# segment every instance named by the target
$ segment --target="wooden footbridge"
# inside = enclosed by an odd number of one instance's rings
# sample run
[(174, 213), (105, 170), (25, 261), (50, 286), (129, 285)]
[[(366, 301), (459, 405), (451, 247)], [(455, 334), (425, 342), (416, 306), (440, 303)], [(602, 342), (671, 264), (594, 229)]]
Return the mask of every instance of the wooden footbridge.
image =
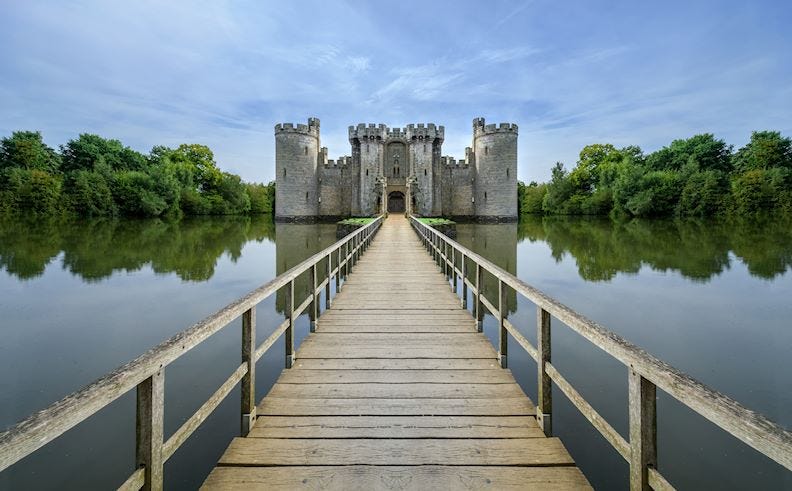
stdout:
[[(241, 429), (204, 482), (204, 489), (557, 489), (588, 489), (589, 484), (560, 440), (552, 436), (552, 384), (567, 397), (630, 465), (630, 489), (674, 489), (659, 471), (656, 441), (656, 393), (657, 387), (782, 466), (792, 470), (792, 433), (698, 382), (535, 289), (414, 218), (393, 216), (376, 220), (213, 315), (111, 373), (0, 434), (0, 471), (40, 448), (133, 388), (137, 393), (137, 463), (120, 489), (162, 489), (164, 464), (238, 383), (241, 387)], [(166, 440), (163, 429), (165, 367), (241, 315), (242, 319), (241, 365), (198, 411)], [(598, 414), (551, 363), (550, 335), (552, 316), (624, 364), (629, 391), (629, 434), (626, 439)], [(509, 336), (537, 362), (538, 399), (534, 406), (506, 368)], [(283, 335), (285, 342), (285, 369), (268, 394), (259, 403), (255, 393), (256, 361)], [(532, 301), (537, 307), (537, 343), (534, 347), (506, 317), (506, 295), (514, 291)], [(260, 343), (256, 340), (256, 305), (279, 290), (288, 298), (286, 319)], [(306, 311), (311, 319), (311, 333), (294, 352), (294, 320)], [(496, 348), (480, 331), (485, 312), (490, 312), (500, 327)], [(308, 298), (295, 302), (295, 281), (308, 277)], [(486, 298), (481, 287), (485, 275), (497, 281), (496, 298)], [(321, 297), (329, 308), (320, 313)]]

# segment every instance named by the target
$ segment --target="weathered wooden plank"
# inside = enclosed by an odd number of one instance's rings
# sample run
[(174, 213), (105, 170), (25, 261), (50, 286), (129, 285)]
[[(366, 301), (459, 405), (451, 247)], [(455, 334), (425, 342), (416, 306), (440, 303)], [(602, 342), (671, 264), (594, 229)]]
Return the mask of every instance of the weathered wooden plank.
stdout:
[(321, 323), (317, 328), (317, 332), (326, 333), (374, 333), (378, 332), (387, 333), (399, 333), (403, 334), (416, 333), (442, 333), (450, 335), (473, 332), (472, 320), (470, 323), (445, 324), (439, 324), (433, 325), (426, 323), (421, 324), (409, 323), (378, 325), (367, 324), (369, 323), (355, 325), (349, 324), (329, 324)]
[(492, 358), (478, 359), (441, 359), (437, 358), (371, 359), (356, 358), (350, 359), (333, 358), (329, 359), (298, 359), (295, 365), (296, 368), (309, 369), (354, 370), (364, 369), (369, 370), (449, 370), (470, 369), (487, 370), (500, 369), (493, 354)]
[(295, 369), (283, 372), (276, 382), (283, 384), (325, 383), (342, 384), (373, 383), (402, 384), (423, 383), (446, 384), (457, 384), (461, 383), (472, 384), (509, 384), (515, 382), (510, 370), (366, 370), (323, 370)]
[(276, 383), (268, 393), (268, 397), (327, 399), (350, 399), (354, 398), (369, 399), (433, 399), (437, 398), (450, 399), (483, 399), (506, 398), (525, 396), (523, 392), (517, 383), (507, 384), (460, 384), (448, 383), (444, 384), (428, 383), (396, 384), (380, 383), (332, 384), (286, 384)]
[(311, 416), (307, 417), (285, 416), (268, 416), (262, 418), (247, 436), (251, 438), (544, 438), (544, 434), (538, 426), (534, 416), (418, 416)]
[(558, 438), (494, 439), (473, 439), (467, 440), (443, 439), (283, 439), (235, 438), (219, 461), (219, 465), (240, 465), (253, 466), (276, 465), (502, 465), (525, 466), (551, 466), (574, 465), (573, 460)]
[(403, 416), (407, 415), (424, 416), (534, 416), (535, 408), (527, 397), (492, 399), (358, 399), (317, 399), (265, 397), (258, 406), (257, 411), (258, 416), (267, 415), (302, 416), (318, 415), (322, 416), (363, 415), (375, 416), (382, 415)]
[(444, 349), (440, 346), (430, 347), (413, 347), (399, 348), (355, 346), (337, 346), (325, 347), (321, 345), (301, 345), (298, 356), (304, 358), (458, 358), (462, 359), (471, 358), (482, 358), (489, 359), (497, 356), (493, 347), (484, 345), (467, 347), (463, 346), (451, 346)]
[(474, 489), (513, 490), (536, 489), (551, 491), (587, 490), (592, 489), (578, 468), (573, 467), (436, 466), (331, 466), (317, 467), (219, 467), (212, 471), (201, 489), (208, 490), (237, 490), (262, 489), (278, 491), (295, 489), (336, 491), (359, 490), (384, 491), (392, 490), (411, 491), (461, 489)]
[(338, 333), (331, 334), (319, 333), (309, 336), (303, 341), (302, 346), (311, 345), (334, 346), (338, 345), (355, 346), (361, 345), (370, 346), (378, 346), (383, 345), (397, 347), (424, 346), (462, 346), (483, 345), (490, 342), (483, 336), (474, 332), (469, 332), (465, 335), (451, 336), (440, 333), (415, 333), (409, 336), (398, 333), (394, 334), (386, 333), (356, 333), (352, 334)]

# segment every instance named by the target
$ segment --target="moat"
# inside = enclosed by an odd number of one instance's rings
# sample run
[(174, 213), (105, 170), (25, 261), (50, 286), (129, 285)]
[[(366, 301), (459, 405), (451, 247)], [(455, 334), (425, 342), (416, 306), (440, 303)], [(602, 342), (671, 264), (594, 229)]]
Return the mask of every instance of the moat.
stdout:
[[(153, 220), (84, 221), (0, 220), (0, 312), (4, 342), (0, 346), (0, 422), (5, 427), (91, 381), (334, 242), (335, 225), (274, 224), (263, 218), (201, 218), (172, 222)], [(511, 224), (458, 226), (458, 241), (673, 365), (786, 427), (791, 426), (792, 383), (790, 379), (792, 296), (792, 225), (784, 222), (634, 221), (618, 224), (599, 219), (537, 218)], [(66, 435), (1, 475), (1, 489), (107, 488), (117, 486), (134, 455), (134, 398), (127, 395)], [(660, 468), (679, 488), (776, 489), (792, 485), (789, 474), (663, 395), (658, 410)], [(168, 369), (165, 430), (168, 435), (205, 400), (239, 360), (238, 330), (226, 329)], [(554, 329), (554, 360), (586, 398), (622, 433), (627, 433), (626, 380), (623, 367), (565, 329)], [(595, 488), (625, 489), (627, 465), (561, 395), (556, 400), (554, 428)], [(237, 397), (229, 397), (166, 467), (168, 489), (192, 489), (200, 485), (230, 438), (237, 433)], [(521, 350), (513, 349), (509, 366), (530, 397), (535, 398), (535, 366)], [(281, 349), (274, 348), (259, 363), (257, 391), (264, 395), (281, 369)], [(533, 341), (533, 305), (509, 298), (509, 318)], [(257, 309), (263, 336), (282, 317), (282, 299), (272, 298)], [(307, 334), (307, 317), (299, 320), (296, 342)], [(485, 318), (485, 333), (496, 337), (493, 319)], [(705, 444), (689, 449), (686, 437)]]

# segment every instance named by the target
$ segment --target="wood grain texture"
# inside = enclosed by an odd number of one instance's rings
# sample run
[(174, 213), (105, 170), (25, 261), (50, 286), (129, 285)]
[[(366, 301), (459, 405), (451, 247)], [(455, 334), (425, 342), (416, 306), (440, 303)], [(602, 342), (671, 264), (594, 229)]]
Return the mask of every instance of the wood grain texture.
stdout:
[(349, 399), (265, 397), (257, 408), (257, 415), (324, 415), (328, 416), (337, 415), (394, 415), (429, 416), (433, 415), (508, 416), (513, 415), (534, 416), (535, 407), (527, 397), (491, 399), (466, 399), (462, 398), (446, 399), (435, 398), (431, 399), (423, 398), (417, 399), (399, 398), (377, 399)]
[(293, 489), (338, 491), (357, 490), (385, 491), (389, 490), (412, 491), (460, 489), (517, 490), (541, 490), (554, 491), (585, 490), (592, 489), (582, 474), (576, 467), (510, 467), (488, 466), (362, 466), (316, 467), (218, 467), (208, 477), (202, 489), (209, 490), (246, 490), (255, 489), (280, 491)]
[(539, 438), (545, 436), (532, 416), (356, 416), (263, 416), (247, 437), (254, 438)]
[(521, 466), (556, 466), (575, 465), (568, 452), (557, 438), (485, 439), (456, 440), (450, 439), (280, 439), (235, 438), (219, 461), (219, 465), (269, 466), (274, 465), (498, 465)]
[(282, 373), (277, 383), (282, 384), (356, 384), (360, 383), (407, 384), (421, 383), (434, 384), (511, 384), (515, 381), (510, 370), (477, 370), (473, 369), (451, 370), (368, 370), (360, 369), (356, 370), (304, 369), (293, 369)]

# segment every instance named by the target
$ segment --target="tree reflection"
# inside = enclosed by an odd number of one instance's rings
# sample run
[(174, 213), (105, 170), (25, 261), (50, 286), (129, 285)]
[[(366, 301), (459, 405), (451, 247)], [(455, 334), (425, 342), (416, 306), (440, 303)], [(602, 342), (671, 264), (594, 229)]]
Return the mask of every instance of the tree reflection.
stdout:
[(618, 273), (636, 273), (645, 265), (656, 271), (675, 271), (692, 280), (706, 282), (730, 267), (732, 259), (730, 252), (744, 263), (752, 275), (767, 279), (771, 279), (786, 272), (792, 264), (792, 221), (786, 217), (770, 216), (748, 220), (699, 220), (689, 219), (645, 220), (637, 219), (621, 222), (614, 222), (605, 218), (567, 217), (528, 217), (520, 223), (518, 233), (520, 240), (543, 241), (549, 245), (553, 257), (559, 262), (567, 253), (574, 257), (581, 277), (590, 281), (609, 281)]
[(128, 219), (101, 219), (68, 221), (37, 217), (5, 217), (0, 220), (0, 267), (20, 279), (30, 279), (42, 275), (46, 267), (62, 252), (64, 269), (88, 281), (96, 281), (110, 277), (113, 273), (137, 271), (149, 264), (157, 274), (174, 273), (184, 281), (206, 281), (213, 276), (218, 259), (226, 252), (235, 262), (241, 255), (242, 247), (249, 241), (273, 240), (275, 228), (269, 217), (196, 217), (170, 221), (155, 219), (136, 220)]

